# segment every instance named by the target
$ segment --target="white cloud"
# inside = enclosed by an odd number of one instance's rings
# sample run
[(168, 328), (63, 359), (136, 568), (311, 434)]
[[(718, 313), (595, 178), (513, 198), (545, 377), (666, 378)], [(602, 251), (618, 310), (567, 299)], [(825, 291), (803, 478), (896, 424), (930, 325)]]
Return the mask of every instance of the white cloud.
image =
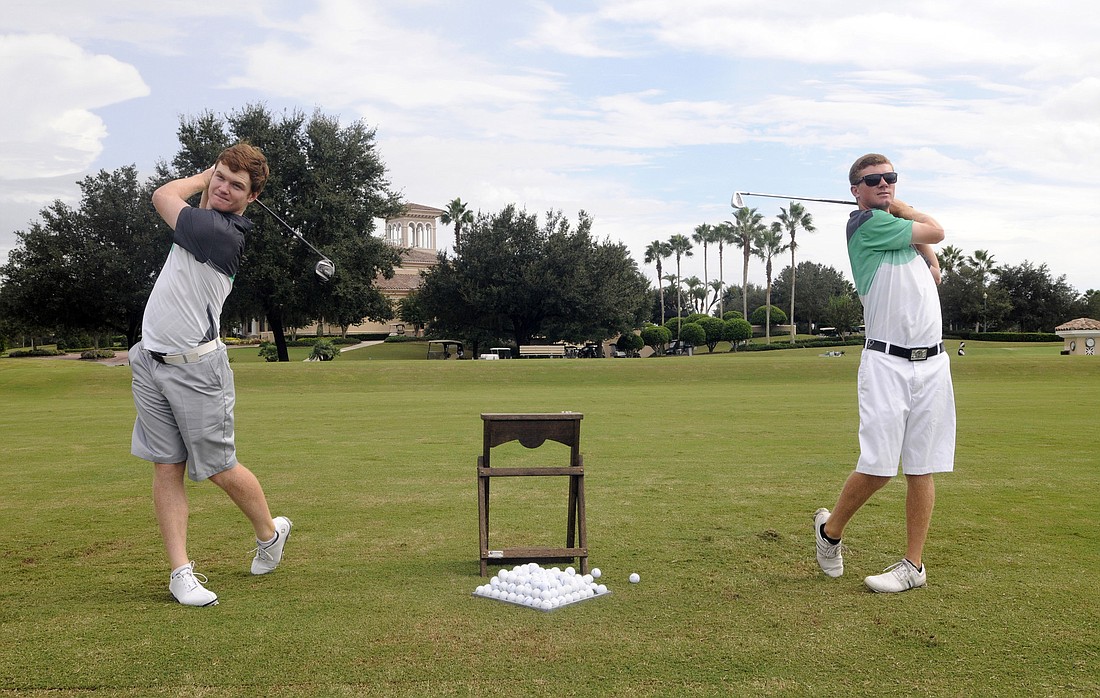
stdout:
[(601, 32), (598, 17), (591, 15), (565, 15), (546, 3), (536, 3), (541, 15), (535, 22), (533, 32), (516, 43), (521, 47), (536, 49), (541, 48), (550, 49), (567, 55), (590, 58), (625, 57), (629, 52), (616, 48), (611, 35)]
[(397, 24), (374, 6), (349, 0), (319, 0), (312, 11), (290, 22), (273, 23), (271, 38), (247, 49), (244, 73), (225, 82), (226, 88), (245, 88), (317, 102), (336, 109), (376, 103), (413, 111), (432, 109), (505, 108), (515, 105), (542, 101), (560, 88), (555, 78), (542, 73), (499, 67), (463, 49), (447, 38), (440, 27), (431, 29)]
[(0, 15), (0, 33), (39, 34), (61, 34), (77, 43), (106, 41), (122, 46), (135, 46), (152, 54), (175, 55), (194, 52), (197, 45), (189, 40), (195, 31), (203, 33), (209, 45), (216, 45), (219, 31), (228, 30), (234, 34), (219, 50), (227, 51), (240, 39), (239, 28), (244, 24), (259, 19), (265, 0), (236, 0), (232, 3), (193, 3), (186, 0), (160, 0), (153, 4), (145, 0), (111, 0), (107, 2), (87, 2), (83, 0), (4, 0), (3, 11)]
[(89, 167), (102, 150), (107, 128), (102, 119), (91, 111), (96, 108), (147, 95), (150, 91), (134, 67), (109, 56), (89, 53), (66, 38), (52, 35), (0, 35), (0, 84), (5, 85), (6, 106), (0, 113), (0, 179), (29, 178), (78, 173)]

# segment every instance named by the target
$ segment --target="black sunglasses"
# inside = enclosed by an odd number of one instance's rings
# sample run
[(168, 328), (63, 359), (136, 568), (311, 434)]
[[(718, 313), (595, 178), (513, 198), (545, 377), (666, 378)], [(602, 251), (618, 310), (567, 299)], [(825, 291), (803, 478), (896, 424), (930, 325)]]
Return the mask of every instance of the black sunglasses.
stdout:
[(887, 172), (889, 173), (873, 174), (868, 174), (858, 179), (854, 184), (857, 185), (861, 181), (871, 187), (877, 187), (884, 178), (887, 184), (894, 185), (898, 179), (898, 174), (895, 172)]

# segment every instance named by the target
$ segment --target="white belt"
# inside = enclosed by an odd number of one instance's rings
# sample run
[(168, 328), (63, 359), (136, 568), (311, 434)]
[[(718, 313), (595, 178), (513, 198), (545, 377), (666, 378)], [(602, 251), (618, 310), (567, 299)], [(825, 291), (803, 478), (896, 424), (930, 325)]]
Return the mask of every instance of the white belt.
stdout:
[(186, 352), (171, 354), (149, 351), (153, 358), (160, 363), (179, 365), (197, 362), (203, 356), (219, 348), (221, 344), (219, 339), (214, 339), (195, 348)]

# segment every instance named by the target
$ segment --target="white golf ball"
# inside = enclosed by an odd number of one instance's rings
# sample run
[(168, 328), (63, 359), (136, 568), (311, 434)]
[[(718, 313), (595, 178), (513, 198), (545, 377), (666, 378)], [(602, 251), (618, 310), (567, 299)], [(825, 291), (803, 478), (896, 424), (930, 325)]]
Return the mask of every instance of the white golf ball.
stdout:
[(638, 583), (640, 582), (640, 578), (639, 574), (635, 573), (631, 573), (629, 577), (629, 581), (632, 583)]
[(598, 568), (593, 568), (591, 571), (591, 575), (593, 579), (598, 579), (601, 577), (602, 573), (600, 569)]

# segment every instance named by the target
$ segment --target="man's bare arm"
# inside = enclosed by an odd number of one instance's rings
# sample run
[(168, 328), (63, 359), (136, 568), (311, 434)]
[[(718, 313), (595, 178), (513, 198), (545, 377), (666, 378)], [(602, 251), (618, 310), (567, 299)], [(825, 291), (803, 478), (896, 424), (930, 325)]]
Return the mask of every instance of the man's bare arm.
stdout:
[(896, 217), (914, 221), (912, 243), (917, 244), (936, 244), (943, 241), (945, 234), (943, 227), (933, 218), (928, 214), (918, 211), (911, 206), (899, 200), (895, 199), (891, 204), (889, 212)]
[(940, 243), (945, 237), (945, 232), (942, 226), (929, 215), (919, 211), (899, 200), (895, 199), (891, 205), (889, 212), (896, 217), (913, 221), (912, 243), (917, 252), (924, 258), (929, 267), (935, 281), (938, 285), (942, 280), (938, 258), (931, 244)]

